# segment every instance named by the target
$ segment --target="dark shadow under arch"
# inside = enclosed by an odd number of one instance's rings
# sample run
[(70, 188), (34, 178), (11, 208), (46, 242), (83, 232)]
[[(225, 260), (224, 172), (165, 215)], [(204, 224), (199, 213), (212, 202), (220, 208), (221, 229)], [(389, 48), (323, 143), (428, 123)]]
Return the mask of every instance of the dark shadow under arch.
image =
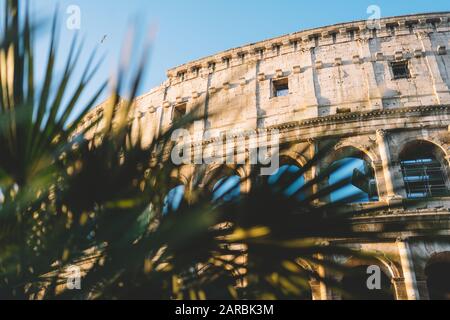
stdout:
[(425, 269), (425, 273), (427, 278), (427, 285), (429, 293), (430, 300), (450, 300), (450, 252), (443, 252), (433, 255), (429, 260)]
[(344, 300), (395, 300), (394, 289), (390, 277), (383, 272), (380, 267), (381, 273), (381, 289), (368, 289), (367, 281), (371, 275), (368, 271), (369, 265), (361, 265), (352, 268), (346, 272), (342, 280), (342, 287), (343, 291), (342, 298)]
[(242, 191), (243, 183), (242, 173), (241, 172), (240, 167), (221, 166), (214, 169), (205, 176), (203, 187), (206, 193), (206, 196), (211, 196), (213, 201), (231, 201), (237, 199), (240, 195)]

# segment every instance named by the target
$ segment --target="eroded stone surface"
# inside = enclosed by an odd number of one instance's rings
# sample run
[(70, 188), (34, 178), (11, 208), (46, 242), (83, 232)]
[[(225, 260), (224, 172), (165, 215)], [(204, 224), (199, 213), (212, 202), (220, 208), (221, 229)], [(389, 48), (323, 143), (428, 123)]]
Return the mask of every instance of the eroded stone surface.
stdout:
[[(400, 155), (406, 147), (425, 140), (442, 150), (441, 164), (447, 174), (450, 154), (449, 136), (450, 114), (450, 37), (449, 12), (382, 19), (380, 30), (369, 30), (364, 22), (347, 23), (300, 32), (230, 50), (168, 70), (168, 79), (159, 87), (136, 99), (134, 123), (141, 125), (144, 145), (148, 145), (155, 137), (171, 125), (175, 107), (186, 102), (187, 112), (196, 112), (200, 119), (197, 123), (196, 130), (215, 129), (221, 132), (233, 129), (245, 130), (275, 128), (281, 130), (282, 140), (296, 145), (282, 154), (301, 165), (305, 164), (324, 141), (331, 140), (336, 142), (335, 151), (304, 175), (307, 181), (331, 163), (342, 150), (356, 149), (363, 153), (374, 170), (380, 198), (378, 206), (405, 201), (406, 195), (400, 163)], [(444, 233), (448, 234), (450, 198), (444, 197), (428, 201), (425, 207), (417, 208), (406, 205), (381, 211), (368, 217), (359, 218), (358, 227), (376, 231), (382, 222), (409, 221), (412, 229), (400, 234), (386, 234), (385, 241), (378, 243), (349, 244), (361, 250), (383, 252), (383, 257), (377, 262), (393, 283), (394, 295), (397, 299), (425, 299), (429, 297), (425, 273), (427, 262), (436, 254), (450, 251), (450, 246), (420, 240), (421, 229), (431, 223), (438, 224)], [(339, 296), (313, 280), (312, 285), (314, 299), (339, 299)], [(179, 180), (188, 185), (197, 178), (195, 165), (180, 169)], [(274, 97), (274, 81), (287, 78), (290, 94), (280, 97)], [(396, 62), (406, 62), (410, 74), (404, 78), (396, 78), (391, 65)], [(100, 106), (87, 117), (87, 122), (102, 114)], [(351, 257), (346, 263), (355, 266), (363, 263)], [(238, 173), (243, 176), (248, 174), (249, 167), (245, 167)], [(251, 189), (251, 183), (245, 183), (243, 193)], [(376, 205), (372, 203), (355, 205), (361, 207)], [(311, 152), (299, 154), (310, 147)], [(450, 188), (448, 173), (445, 181)]]

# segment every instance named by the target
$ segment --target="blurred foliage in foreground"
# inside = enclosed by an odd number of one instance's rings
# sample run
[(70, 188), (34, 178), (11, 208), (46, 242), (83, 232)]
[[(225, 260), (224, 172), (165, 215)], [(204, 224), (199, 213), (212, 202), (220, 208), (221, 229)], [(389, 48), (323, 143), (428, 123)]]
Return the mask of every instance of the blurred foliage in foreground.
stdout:
[[(84, 139), (85, 131), (79, 132), (80, 123), (105, 88), (103, 83), (80, 112), (73, 112), (97, 68), (93, 54), (74, 92), (68, 89), (83, 49), (75, 37), (62, 74), (56, 74), (57, 40), (58, 21), (55, 14), (51, 31), (52, 40), (46, 61), (36, 61), (34, 51), (35, 27), (25, 10), (18, 12), (18, 0), (7, 0), (1, 36), (0, 63), (0, 185), (2, 197), (0, 212), (0, 299), (7, 299), (271, 299), (300, 299), (308, 297), (311, 278), (334, 286), (339, 285), (317, 273), (311, 266), (322, 266), (337, 272), (346, 272), (332, 257), (338, 255), (360, 255), (348, 248), (328, 243), (326, 239), (345, 238), (349, 239), (376, 238), (377, 233), (354, 232), (349, 214), (332, 214), (339, 204), (318, 206), (315, 200), (349, 183), (344, 181), (304, 198), (297, 195), (312, 185), (319, 183), (338, 168), (330, 168), (293, 195), (286, 195), (285, 190), (327, 152), (327, 146), (308, 164), (293, 176), (280, 178), (275, 186), (265, 183), (257, 175), (246, 178), (258, 182), (249, 193), (233, 201), (225, 201), (227, 194), (213, 202), (203, 190), (211, 190), (210, 186), (192, 186), (189, 204), (184, 204), (175, 212), (164, 212), (164, 200), (170, 189), (170, 176), (175, 168), (164, 154), (171, 143), (169, 138), (172, 130), (192, 120), (187, 117), (143, 150), (138, 141), (131, 142), (128, 114), (132, 108), (132, 102), (122, 103), (121, 115), (114, 112), (124, 87), (122, 70), (105, 111), (106, 124), (95, 144)], [(77, 265), (83, 267), (82, 290), (65, 290), (67, 267)], [(144, 69), (143, 63), (132, 80), (129, 101), (133, 101)], [(35, 65), (45, 63), (44, 79), (36, 80)]]

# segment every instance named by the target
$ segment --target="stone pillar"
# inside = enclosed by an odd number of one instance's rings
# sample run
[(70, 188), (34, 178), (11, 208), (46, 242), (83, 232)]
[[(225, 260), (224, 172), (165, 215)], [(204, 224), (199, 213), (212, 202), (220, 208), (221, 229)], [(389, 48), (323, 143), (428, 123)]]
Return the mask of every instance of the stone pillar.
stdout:
[(321, 287), (322, 286), (320, 282), (321, 281), (313, 280), (311, 281), (310, 282), (312, 296), (312, 300), (322, 300)]
[(162, 135), (163, 131), (164, 111), (164, 106), (160, 106), (156, 111), (155, 121), (157, 121), (157, 123), (155, 125), (155, 140), (159, 138)]
[(392, 282), (394, 286), (396, 298), (396, 300), (408, 300), (408, 296), (406, 291), (404, 278), (393, 278)]
[(409, 245), (406, 239), (398, 239), (397, 244), (399, 252), (400, 260), (404, 278), (404, 282), (406, 290), (406, 296), (408, 300), (418, 300), (420, 299), (415, 272), (414, 270), (414, 266)]
[[(309, 155), (310, 159), (313, 159), (318, 151), (318, 145), (317, 147), (318, 142), (314, 139), (309, 139), (308, 142), (310, 147), (309, 148)], [(311, 167), (310, 172), (310, 176), (311, 180), (314, 180), (318, 175), (318, 170), (317, 163)], [(310, 195), (317, 194), (319, 190), (318, 183), (314, 183), (307, 191), (308, 192), (308, 196)], [(320, 203), (320, 199), (316, 199), (315, 198), (314, 203), (318, 204)]]
[(305, 96), (303, 97), (306, 108), (305, 113), (305, 118), (314, 118), (319, 116), (318, 112), (318, 108), (319, 104), (316, 91), (317, 91), (318, 82), (315, 67), (315, 53), (313, 48), (309, 49), (303, 49), (302, 51), (305, 57), (305, 61), (307, 60), (309, 65), (305, 69), (304, 73), (305, 87)]
[[(360, 49), (360, 57), (368, 57), (367, 60), (360, 61), (361, 65), (361, 70), (364, 75), (365, 84), (367, 92), (367, 98), (371, 109), (382, 109), (383, 107), (382, 96), (377, 82), (375, 70), (374, 63), (371, 58), (372, 54), (370, 48), (368, 39), (360, 39), (357, 41)], [(362, 58), (357, 58), (359, 60)]]
[[(331, 295), (326, 285), (323, 281), (319, 281), (318, 285), (316, 288), (316, 299), (314, 300), (330, 300)], [(322, 265), (318, 265), (317, 270), (318, 275), (322, 278), (326, 278), (326, 270), (324, 266)], [(317, 256), (318, 260), (323, 260), (323, 255), (319, 255)]]
[(396, 193), (393, 181), (391, 171), (391, 160), (388, 143), (386, 137), (387, 134), (385, 130), (376, 130), (376, 138), (379, 149), (380, 156), (382, 163), (384, 178), (385, 181), (386, 197), (388, 201), (395, 200), (399, 200), (402, 198)]
[(377, 183), (377, 188), (378, 194), (380, 199), (384, 199), (386, 198), (385, 181), (384, 169), (383, 164), (381, 160), (377, 161), (373, 161), (372, 164), (374, 171), (375, 178)]
[(423, 50), (426, 54), (424, 59), (425, 59), (428, 68), (432, 83), (434, 93), (438, 104), (450, 104), (450, 95), (449, 88), (444, 81), (440, 71), (435, 52), (437, 48), (433, 48), (428, 33), (423, 31), (420, 31), (416, 33), (421, 45)]
[(248, 194), (251, 190), (252, 186), (252, 182), (250, 178), (250, 176), (252, 169), (252, 165), (250, 161), (246, 161), (245, 165), (242, 166), (239, 171), (241, 174), (241, 179), (243, 182), (241, 186), (241, 193), (246, 194)]
[(194, 190), (194, 186), (195, 178), (194, 180), (195, 169), (196, 169), (195, 165), (190, 165), (186, 166), (186, 174), (189, 178), (189, 179), (185, 187), (185, 199), (189, 205), (193, 204), (197, 199), (196, 200), (197, 195), (196, 195)]

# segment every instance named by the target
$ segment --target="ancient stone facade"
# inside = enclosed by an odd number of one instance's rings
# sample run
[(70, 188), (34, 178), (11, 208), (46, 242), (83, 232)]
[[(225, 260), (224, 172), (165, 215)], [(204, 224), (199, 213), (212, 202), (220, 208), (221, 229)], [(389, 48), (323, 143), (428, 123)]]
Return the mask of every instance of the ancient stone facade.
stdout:
[[(355, 227), (376, 228), (383, 224), (407, 221), (410, 226), (400, 234), (386, 234), (384, 240), (378, 243), (364, 242), (350, 245), (363, 251), (383, 252), (385, 258), (375, 262), (389, 279), (394, 299), (426, 299), (430, 297), (429, 269), (433, 262), (450, 263), (450, 246), (421, 240), (421, 235), (430, 226), (439, 226), (445, 235), (450, 229), (450, 194), (445, 193), (450, 187), (448, 171), (450, 156), (449, 132), (450, 118), (450, 12), (386, 18), (381, 20), (377, 29), (370, 29), (365, 21), (341, 24), (299, 32), (226, 51), (169, 70), (167, 82), (135, 100), (134, 122), (142, 125), (143, 143), (147, 144), (169, 127), (174, 119), (194, 110), (201, 117), (190, 129), (200, 134), (207, 129), (217, 129), (220, 133), (234, 129), (266, 131), (272, 129), (280, 130), (283, 142), (295, 142), (295, 147), (285, 151), (283, 156), (302, 166), (310, 159), (323, 141), (332, 140), (337, 142), (334, 151), (306, 174), (305, 179), (310, 179), (326, 166), (351, 154), (358, 154), (373, 168), (378, 194), (376, 201), (352, 204), (360, 208), (396, 204), (395, 209), (380, 211), (376, 214), (355, 219)], [(439, 163), (437, 170), (443, 174), (441, 186), (435, 186), (427, 174), (414, 173), (408, 177), (408, 166), (430, 157)], [(314, 299), (341, 299), (340, 295), (329, 290), (322, 284), (312, 282), (312, 295)], [(195, 166), (186, 166), (179, 180), (189, 188), (195, 176)], [(434, 198), (418, 207), (408, 201), (427, 189)], [(92, 119), (103, 114), (101, 105), (87, 117)], [(353, 258), (343, 263), (356, 267), (362, 263)], [(428, 181), (427, 187), (413, 179), (418, 176)], [(242, 176), (248, 175), (249, 166), (236, 173)], [(242, 187), (242, 193), (251, 189), (251, 182)], [(310, 153), (298, 152), (309, 147)]]

